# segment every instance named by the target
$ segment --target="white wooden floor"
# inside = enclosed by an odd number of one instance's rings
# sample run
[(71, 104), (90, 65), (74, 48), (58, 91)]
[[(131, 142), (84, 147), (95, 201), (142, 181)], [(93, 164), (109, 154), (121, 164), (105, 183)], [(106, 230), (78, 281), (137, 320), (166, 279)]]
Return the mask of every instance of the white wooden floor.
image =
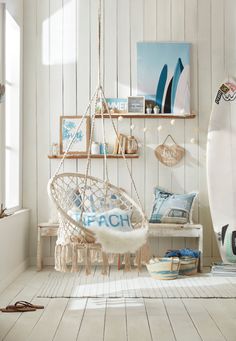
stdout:
[(0, 340), (26, 341), (24, 340), (41, 341), (55, 340), (68, 341), (78, 340), (87, 341), (93, 340), (120, 341), (179, 340), (207, 340), (211, 341), (224, 340), (236, 341), (236, 299), (133, 299), (129, 298), (123, 299), (108, 299), (104, 298), (90, 299), (75, 299), (60, 298), (48, 299), (36, 298), (39, 289), (51, 268), (38, 273), (34, 269), (30, 268), (18, 277), (5, 291), (0, 294), (0, 307), (22, 299), (45, 305), (45, 309), (29, 313), (15, 313), (8, 314), (0, 313)]

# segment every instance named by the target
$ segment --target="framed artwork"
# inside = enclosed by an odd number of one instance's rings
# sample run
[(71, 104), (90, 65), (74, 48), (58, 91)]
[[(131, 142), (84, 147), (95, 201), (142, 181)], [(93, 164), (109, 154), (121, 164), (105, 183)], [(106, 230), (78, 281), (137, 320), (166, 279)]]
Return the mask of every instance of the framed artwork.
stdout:
[(144, 114), (145, 112), (145, 97), (143, 96), (132, 96), (128, 97), (128, 113), (131, 114)]
[[(80, 125), (82, 116), (61, 116), (60, 119), (60, 154), (64, 154), (67, 149), (68, 145), (73, 137), (75, 133), (78, 126)], [(89, 146), (90, 128), (90, 117), (85, 117), (80, 127), (72, 144), (68, 153), (73, 154), (87, 154)]]
[(190, 48), (191, 44), (187, 43), (163, 42), (141, 42), (137, 44), (138, 71), (137, 69), (138, 94), (144, 96), (146, 100), (151, 101), (153, 107), (157, 105), (160, 109), (160, 114), (168, 114), (185, 115), (190, 114)]

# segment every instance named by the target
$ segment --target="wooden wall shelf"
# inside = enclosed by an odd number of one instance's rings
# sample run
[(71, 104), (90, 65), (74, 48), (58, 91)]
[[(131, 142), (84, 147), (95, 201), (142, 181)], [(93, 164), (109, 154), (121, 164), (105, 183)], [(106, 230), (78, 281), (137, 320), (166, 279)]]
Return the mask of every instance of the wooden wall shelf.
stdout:
[[(66, 156), (66, 159), (87, 159), (88, 155), (84, 154), (76, 155), (70, 155), (70, 154)], [(119, 159), (123, 158), (123, 156), (119, 154), (109, 154), (108, 153), (107, 158), (112, 159)], [(125, 158), (130, 159), (135, 159), (139, 158), (139, 154), (125, 154)], [(98, 155), (91, 155), (91, 159), (103, 159), (104, 157), (104, 155), (100, 154)], [(56, 156), (48, 156), (49, 159), (62, 159), (63, 157), (63, 155), (60, 155)]]
[[(114, 113), (116, 114), (112, 114), (112, 118), (117, 118), (121, 117), (126, 118), (137, 118), (154, 119), (158, 119), (162, 118), (167, 119), (192, 119), (196, 117), (196, 115), (195, 114), (191, 114), (183, 116), (183, 115), (164, 114), (138, 114)], [(96, 118), (100, 118), (103, 116), (99, 114), (96, 114), (95, 116)], [(111, 117), (107, 114), (104, 114), (104, 118), (109, 118)]]

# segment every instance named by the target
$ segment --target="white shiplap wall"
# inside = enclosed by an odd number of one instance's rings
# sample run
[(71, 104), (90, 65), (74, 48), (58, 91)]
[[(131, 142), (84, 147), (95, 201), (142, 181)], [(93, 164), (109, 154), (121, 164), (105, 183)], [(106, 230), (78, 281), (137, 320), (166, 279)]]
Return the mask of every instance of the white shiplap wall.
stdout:
[[(232, 0), (104, 0), (103, 22), (104, 26), (103, 81), (107, 97), (123, 97), (136, 94), (137, 77), (136, 66), (136, 41), (187, 41), (192, 43), (191, 68), (191, 76), (192, 110), (198, 114), (194, 120), (176, 120), (175, 125), (171, 126), (169, 120), (127, 119), (116, 123), (121, 132), (129, 133), (131, 123), (135, 125), (134, 135), (142, 142), (141, 157), (136, 160), (128, 160), (142, 200), (148, 215), (151, 209), (153, 187), (158, 184), (163, 187), (181, 193), (194, 190), (199, 190), (199, 206), (195, 214), (204, 227), (204, 248), (206, 265), (218, 254), (213, 236), (207, 194), (206, 171), (206, 151), (207, 129), (212, 102), (218, 85), (227, 74), (236, 75), (236, 1)], [(60, 114), (75, 115), (83, 112), (96, 85), (97, 79), (97, 16), (98, 0), (24, 0), (24, 206), (31, 208), (31, 256), (34, 257), (36, 252), (36, 230), (37, 222), (46, 221), (49, 216), (49, 208), (46, 190), (47, 181), (58, 165), (57, 160), (47, 160), (49, 145), (58, 140)], [(153, 152), (148, 146), (162, 142), (168, 133), (172, 134), (176, 141), (186, 148), (186, 156), (178, 166), (171, 169), (157, 162)], [(110, 160), (109, 167), (112, 182), (134, 193), (122, 160)], [(153, 250), (160, 255), (171, 247), (195, 246), (194, 241), (161, 239), (152, 241)], [(66, 160), (64, 170), (83, 171), (85, 161)], [(103, 177), (103, 165), (101, 160), (92, 160), (92, 174)], [(43, 254), (48, 262), (53, 254), (53, 242), (46, 241)], [(115, 139), (110, 133), (111, 123), (107, 121), (106, 126), (109, 143)], [(96, 138), (100, 138), (99, 125), (96, 130)], [(189, 142), (193, 136), (196, 140), (195, 145)], [(157, 128), (160, 124), (163, 128), (159, 133)], [(146, 126), (147, 132), (142, 131)]]

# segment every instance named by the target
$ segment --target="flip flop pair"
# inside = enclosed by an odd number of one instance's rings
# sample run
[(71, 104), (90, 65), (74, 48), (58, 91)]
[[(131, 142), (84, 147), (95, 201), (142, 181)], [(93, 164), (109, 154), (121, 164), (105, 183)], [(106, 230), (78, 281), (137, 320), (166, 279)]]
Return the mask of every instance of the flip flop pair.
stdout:
[(40, 305), (35, 305), (29, 302), (25, 301), (18, 301), (13, 305), (9, 305), (5, 308), (1, 308), (0, 311), (3, 312), (7, 313), (16, 312), (28, 312), (35, 311), (38, 309), (44, 309), (44, 306)]

